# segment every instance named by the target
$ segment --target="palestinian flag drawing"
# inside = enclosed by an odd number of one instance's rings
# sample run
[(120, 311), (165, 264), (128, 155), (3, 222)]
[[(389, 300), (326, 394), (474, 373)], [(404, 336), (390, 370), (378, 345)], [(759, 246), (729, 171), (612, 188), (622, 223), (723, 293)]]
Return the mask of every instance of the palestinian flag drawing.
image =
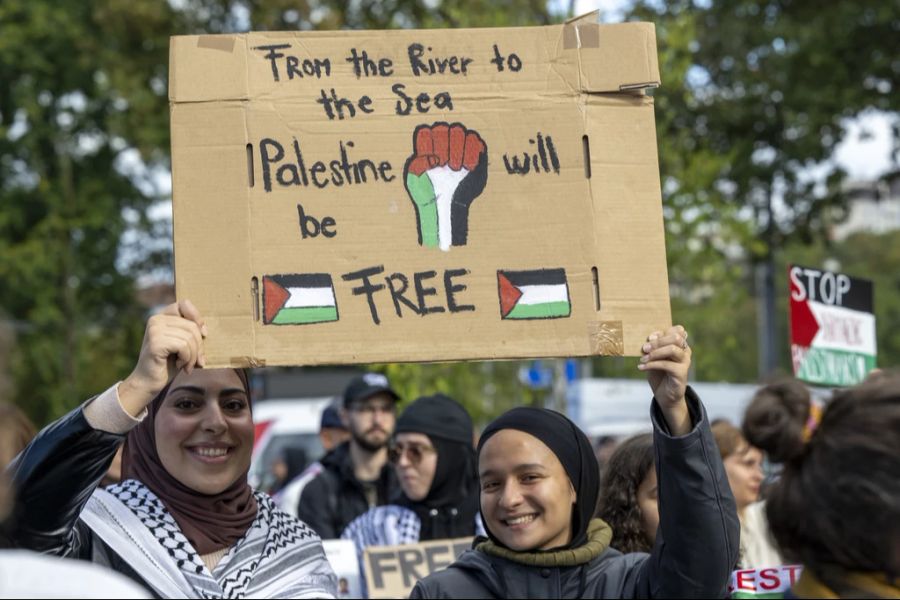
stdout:
[(263, 276), (264, 324), (287, 325), (297, 325), (337, 321), (339, 318), (331, 275), (315, 273), (317, 274), (288, 274)]
[(565, 270), (561, 268), (523, 271), (497, 271), (501, 319), (545, 319), (570, 317), (571, 309)]

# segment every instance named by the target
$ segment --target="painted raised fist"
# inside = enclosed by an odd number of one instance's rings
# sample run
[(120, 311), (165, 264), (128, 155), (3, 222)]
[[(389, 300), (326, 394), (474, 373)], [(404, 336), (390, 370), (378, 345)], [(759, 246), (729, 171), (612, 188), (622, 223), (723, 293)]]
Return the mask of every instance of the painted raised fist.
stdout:
[(481, 194), (487, 182), (487, 146), (478, 133), (458, 123), (450, 124), (439, 122), (432, 125), (419, 125), (413, 133), (414, 154), (407, 160), (404, 171), (405, 186), (416, 208), (419, 244), (428, 247), (439, 247), (446, 251), (452, 246), (464, 246), (467, 240), (469, 208), (474, 199)]

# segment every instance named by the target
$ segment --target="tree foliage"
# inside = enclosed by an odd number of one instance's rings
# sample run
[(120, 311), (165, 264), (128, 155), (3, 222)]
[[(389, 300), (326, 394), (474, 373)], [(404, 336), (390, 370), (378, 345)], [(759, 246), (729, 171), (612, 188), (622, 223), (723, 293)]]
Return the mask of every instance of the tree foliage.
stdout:
[[(7, 369), (15, 381), (14, 399), (38, 422), (46, 422), (127, 373), (138, 353), (145, 316), (135, 302), (135, 278), (154, 266), (170, 264), (170, 245), (158, 253), (153, 242), (171, 237), (165, 226), (148, 219), (148, 208), (165, 197), (154, 188), (149, 172), (169, 169), (167, 84), (169, 35), (193, 33), (218, 33), (244, 30), (433, 27), (543, 24), (552, 20), (544, 3), (530, 0), (424, 2), (420, 0), (341, 2), (333, 0), (300, 2), (281, 0), (189, 0), (177, 3), (161, 2), (6, 0), (0, 6), (0, 186), (0, 320), (11, 324), (16, 338)], [(487, 373), (486, 366), (425, 368), (438, 382), (471, 380), (469, 373)], [(418, 367), (392, 367), (403, 380), (422, 381)]]
[(11, 369), (17, 384), (16, 398), (39, 423), (53, 417), (122, 374), (140, 334), (142, 315), (134, 309), (133, 276), (117, 269), (121, 239), (129, 227), (141, 227), (146, 209), (153, 200), (122, 168), (122, 161), (140, 156), (148, 163), (165, 161), (168, 141), (165, 80), (169, 32), (177, 28), (177, 19), (166, 3), (123, 3), (119, 2), (57, 3), (43, 1), (9, 0), (0, 4), (0, 116), (0, 298), (0, 306), (18, 333)]
[[(170, 239), (166, 226), (147, 217), (153, 203), (169, 200), (146, 173), (168, 170), (169, 140), (167, 92), (169, 35), (262, 30), (543, 25), (558, 20), (542, 0), (186, 0), (179, 2), (4, 0), (0, 5), (0, 281), (0, 319), (15, 384), (14, 397), (37, 422), (46, 422), (128, 372), (138, 351), (145, 316), (135, 302), (135, 277), (169, 261), (166, 243), (161, 254), (151, 242)], [(875, 279), (881, 356), (896, 363), (898, 357), (896, 279), (898, 256), (882, 250), (896, 238), (855, 237), (842, 244), (826, 245), (824, 231), (841, 210), (840, 172), (829, 160), (844, 134), (841, 120), (871, 108), (897, 113), (900, 44), (899, 0), (815, 3), (787, 0), (639, 1), (630, 17), (656, 22), (663, 86), (655, 94), (674, 317), (691, 331), (697, 379), (745, 381), (755, 378), (756, 339), (752, 263), (773, 257), (817, 266), (827, 253), (853, 274)], [(540, 401), (544, 392), (531, 392), (517, 382), (518, 362), (383, 366), (408, 398), (441, 390), (459, 396), (480, 420), (516, 403)], [(594, 374), (640, 377), (631, 359), (597, 359)], [(783, 318), (783, 367), (788, 367)]]
[[(821, 4), (790, 0), (655, 1), (637, 1), (630, 18), (653, 21), (657, 28), (662, 86), (655, 94), (657, 123), (674, 319), (691, 330), (695, 349), (695, 373), (698, 379), (749, 381), (756, 379), (757, 340), (754, 269), (757, 263), (783, 264), (791, 253), (807, 245), (822, 247), (832, 224), (842, 218), (847, 204), (840, 187), (846, 175), (833, 160), (835, 149), (845, 136), (844, 120), (872, 109), (897, 113), (900, 107), (897, 91), (900, 75), (900, 25), (897, 1), (840, 1)], [(778, 310), (779, 366), (790, 371), (786, 313)], [(774, 271), (780, 302), (785, 294), (782, 271)], [(867, 277), (865, 268), (856, 275)]]
[(818, 240), (812, 244), (789, 243), (778, 266), (778, 271), (781, 275), (779, 293), (781, 301), (780, 309), (784, 315), (788, 310), (788, 287), (787, 268), (791, 264), (834, 270), (873, 281), (874, 291), (874, 309), (876, 320), (877, 364), (882, 367), (895, 368), (900, 364), (900, 329), (897, 325), (900, 321), (900, 231), (893, 231), (884, 234), (856, 233), (840, 241)]
[(785, 0), (721, 0), (709, 3), (671, 2), (653, 9), (639, 7), (634, 15), (656, 21), (663, 34), (663, 53), (674, 53), (679, 59), (674, 73), (665, 73), (660, 97), (677, 109), (678, 117), (661, 119), (667, 140), (671, 134), (683, 156), (692, 162), (701, 160), (715, 171), (711, 198), (699, 198), (705, 206), (710, 199), (722, 222), (753, 259), (783, 245), (789, 235), (807, 242), (822, 235), (834, 218), (833, 206), (842, 207), (839, 184), (845, 173), (831, 160), (836, 146), (845, 138), (844, 119), (871, 109), (898, 112), (900, 101), (896, 91), (900, 82), (900, 22), (895, 18), (900, 4), (895, 1), (831, 2), (827, 7), (814, 3)]

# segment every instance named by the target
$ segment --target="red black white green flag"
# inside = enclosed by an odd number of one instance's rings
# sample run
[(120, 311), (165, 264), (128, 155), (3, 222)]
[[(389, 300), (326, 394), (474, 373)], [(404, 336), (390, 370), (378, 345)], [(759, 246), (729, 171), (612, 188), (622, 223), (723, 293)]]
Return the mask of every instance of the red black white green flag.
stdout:
[(263, 277), (264, 323), (279, 325), (297, 325), (337, 321), (339, 317), (331, 275), (318, 273), (314, 274), (298, 274), (268, 275)]
[(876, 331), (873, 304), (873, 282), (839, 273), (791, 264), (789, 268), (790, 291), (791, 348), (795, 377), (818, 385), (848, 386), (860, 383), (876, 365)]
[(571, 313), (571, 306), (565, 270), (561, 268), (521, 271), (511, 271), (499, 270), (497, 274), (501, 319), (544, 319), (569, 317)]

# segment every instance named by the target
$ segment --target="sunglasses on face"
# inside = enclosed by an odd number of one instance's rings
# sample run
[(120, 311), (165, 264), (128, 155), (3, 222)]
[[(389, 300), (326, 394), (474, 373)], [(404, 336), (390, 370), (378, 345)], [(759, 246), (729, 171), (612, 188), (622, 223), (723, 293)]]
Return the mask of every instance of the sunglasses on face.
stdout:
[(388, 458), (391, 463), (395, 464), (399, 463), (404, 453), (408, 453), (408, 459), (412, 465), (417, 466), (422, 460), (425, 454), (433, 453), (437, 451), (433, 447), (415, 443), (409, 444), (393, 443), (388, 451)]

